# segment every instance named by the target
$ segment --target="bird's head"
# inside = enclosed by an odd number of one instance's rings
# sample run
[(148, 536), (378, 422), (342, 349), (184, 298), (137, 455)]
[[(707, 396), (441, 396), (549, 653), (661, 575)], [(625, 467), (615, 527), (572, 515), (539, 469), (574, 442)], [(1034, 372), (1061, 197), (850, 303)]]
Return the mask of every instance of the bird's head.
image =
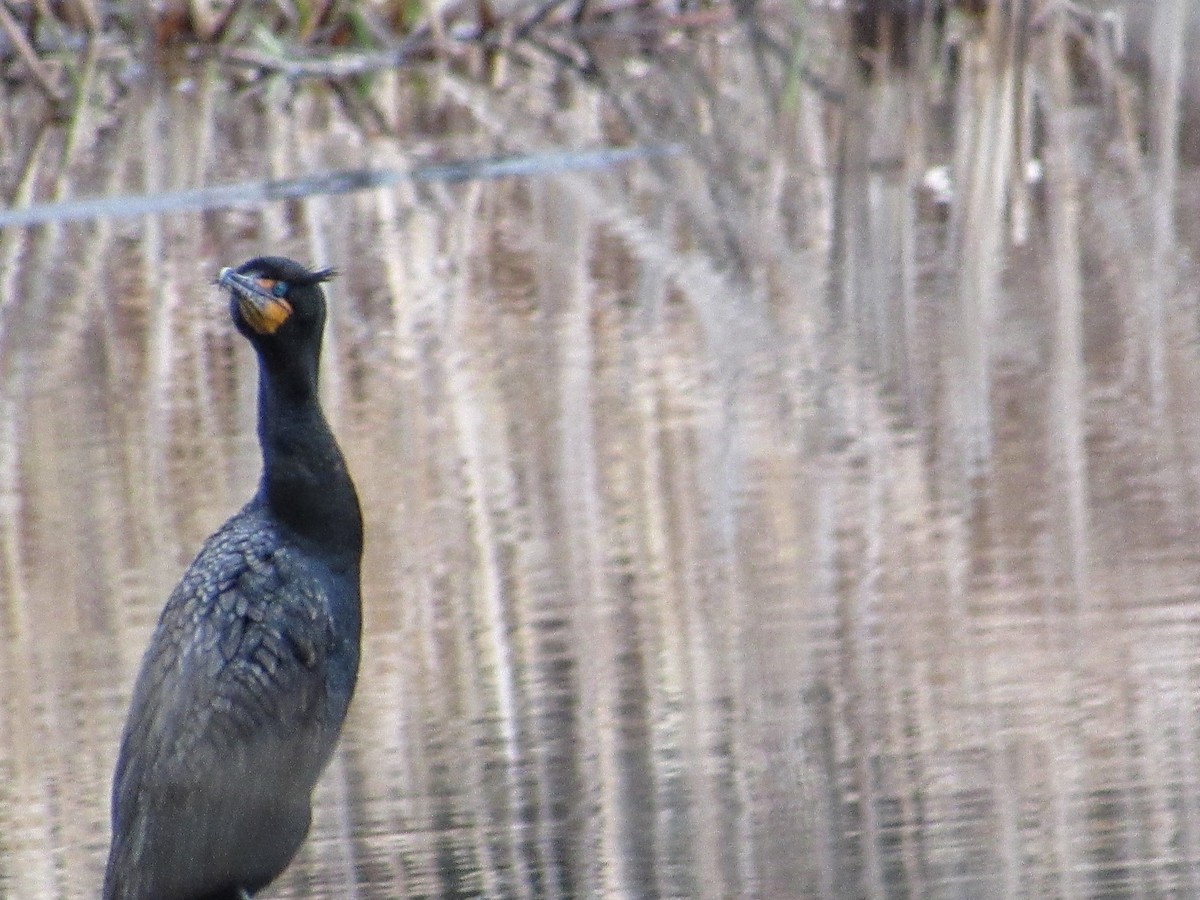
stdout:
[(238, 330), (260, 349), (271, 347), (280, 348), (319, 341), (325, 320), (326, 306), (324, 295), (320, 285), (335, 275), (332, 269), (310, 269), (295, 261), (282, 257), (257, 257), (235, 268), (223, 268), (218, 278), (218, 285), (230, 292), (231, 315)]

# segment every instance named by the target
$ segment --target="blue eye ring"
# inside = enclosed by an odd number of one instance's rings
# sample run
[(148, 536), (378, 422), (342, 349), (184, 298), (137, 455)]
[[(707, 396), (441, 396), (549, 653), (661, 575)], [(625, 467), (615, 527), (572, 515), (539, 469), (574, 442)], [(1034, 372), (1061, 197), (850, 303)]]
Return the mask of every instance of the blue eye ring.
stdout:
[(271, 293), (276, 297), (282, 297), (288, 292), (288, 284), (282, 281), (278, 281), (272, 286)]

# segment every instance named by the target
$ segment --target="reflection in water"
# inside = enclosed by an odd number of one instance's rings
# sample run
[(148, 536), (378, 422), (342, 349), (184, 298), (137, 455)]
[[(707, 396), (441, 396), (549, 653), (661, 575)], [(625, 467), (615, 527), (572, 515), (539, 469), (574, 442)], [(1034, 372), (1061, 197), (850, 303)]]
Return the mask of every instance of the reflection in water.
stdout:
[[(0, 894), (23, 898), (94, 896), (106, 851), (108, 783), (133, 674), (163, 599), (205, 536), (244, 500), (257, 480), (253, 359), (232, 333), (211, 280), (220, 266), (265, 251), (336, 266), (324, 377), (325, 403), (363, 495), (368, 532), (363, 670), (343, 745), (321, 786), (311, 838), (271, 897), (1200, 896), (1200, 792), (1196, 584), (1200, 584), (1195, 296), (1149, 290), (1182, 269), (1151, 197), (1135, 192), (1119, 153), (1081, 161), (1064, 150), (1110, 139), (1053, 65), (1063, 51), (1048, 32), (1033, 51), (1045, 78), (1047, 184), (1036, 189), (966, 175), (950, 209), (934, 208), (917, 188), (936, 120), (871, 130), (863, 109), (910, 115), (920, 85), (901, 73), (837, 99), (762, 76), (773, 64), (729, 36), (711, 44), (711, 58), (616, 69), (603, 84), (552, 83), (544, 64), (497, 92), (446, 71), (415, 88), (381, 78), (371, 99), (389, 123), (425, 122), (402, 141), (362, 135), (342, 114), (349, 99), (313, 89), (287, 95), (288, 115), (262, 115), (259, 97), (229, 98), (212, 71), (87, 115), (75, 134), (23, 134), (36, 198), (167, 190), (352, 167), (403, 168), (420, 141), (461, 156), (622, 138), (687, 141), (692, 155), (607, 173), (395, 189), (252, 209), (58, 225), (0, 233), (0, 684)], [(985, 145), (1017, 112), (970, 99), (999, 76), (984, 55), (965, 71), (954, 147)], [(1179, 245), (1196, 249), (1197, 194), (1181, 173)], [(1031, 239), (1009, 248), (1016, 215)], [(284, 109), (279, 84), (264, 99)]]

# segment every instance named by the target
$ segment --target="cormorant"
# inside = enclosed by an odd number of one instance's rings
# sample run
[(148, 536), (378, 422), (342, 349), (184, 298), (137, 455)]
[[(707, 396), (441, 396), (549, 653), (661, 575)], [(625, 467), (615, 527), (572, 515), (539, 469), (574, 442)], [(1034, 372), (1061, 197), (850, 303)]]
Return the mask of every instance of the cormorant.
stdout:
[(112, 841), (103, 890), (103, 900), (230, 900), (251, 896), (276, 878), (290, 862), (310, 827), (312, 791), (335, 746), (356, 681), (361, 631), (360, 570), (363, 536), (358, 497), (341, 452), (318, 403), (318, 364), (326, 307), (321, 284), (334, 274), (279, 257), (261, 257), (222, 271), (217, 284), (229, 291), (232, 320), (256, 351), (259, 371), (258, 434), (262, 452), (262, 477), (251, 501), (207, 540), (167, 602), (140, 668), (119, 753), (112, 791)]

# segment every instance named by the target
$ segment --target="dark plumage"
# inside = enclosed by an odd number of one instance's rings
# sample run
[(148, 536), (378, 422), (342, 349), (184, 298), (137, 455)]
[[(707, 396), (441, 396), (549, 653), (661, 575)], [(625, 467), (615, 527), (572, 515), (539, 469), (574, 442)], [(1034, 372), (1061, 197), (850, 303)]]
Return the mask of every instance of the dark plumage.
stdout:
[(136, 684), (114, 776), (111, 845), (103, 892), (104, 900), (220, 900), (254, 894), (278, 876), (294, 856), (310, 825), (312, 791), (334, 748), (356, 681), (361, 625), (360, 593), (361, 517), (354, 485), (319, 405), (316, 380), (326, 304), (319, 284), (332, 275), (283, 258), (263, 257), (221, 273), (219, 284), (230, 292), (232, 319), (256, 350), (259, 364), (259, 434), (264, 466), (258, 491), (248, 504), (209, 538), (168, 600), (143, 661)]

